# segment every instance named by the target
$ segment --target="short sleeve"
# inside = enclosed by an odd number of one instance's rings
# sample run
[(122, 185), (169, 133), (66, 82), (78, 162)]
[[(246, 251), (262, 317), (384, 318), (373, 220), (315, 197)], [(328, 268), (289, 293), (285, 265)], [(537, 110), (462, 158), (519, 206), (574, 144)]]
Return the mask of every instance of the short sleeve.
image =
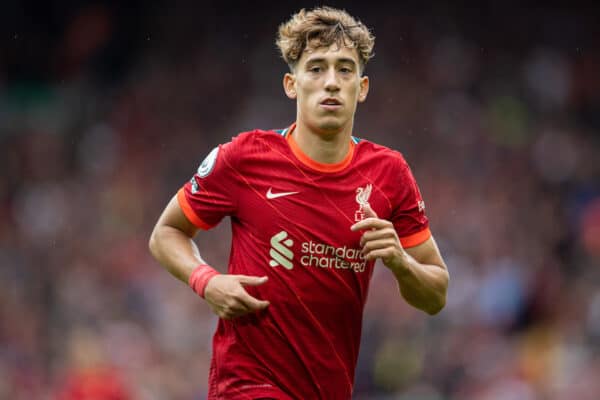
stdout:
[(177, 194), (178, 202), (186, 217), (197, 227), (206, 230), (215, 226), (226, 216), (235, 215), (237, 209), (236, 196), (238, 189), (238, 176), (236, 172), (236, 144), (232, 141), (214, 148), (206, 157), (190, 180), (181, 187)]
[(431, 235), (429, 227), (429, 222), (425, 212), (425, 204), (418, 186), (410, 168), (402, 157), (398, 162), (398, 166), (397, 170), (399, 175), (397, 195), (392, 214), (392, 221), (400, 239), (402, 246), (406, 248), (416, 246), (426, 241)]

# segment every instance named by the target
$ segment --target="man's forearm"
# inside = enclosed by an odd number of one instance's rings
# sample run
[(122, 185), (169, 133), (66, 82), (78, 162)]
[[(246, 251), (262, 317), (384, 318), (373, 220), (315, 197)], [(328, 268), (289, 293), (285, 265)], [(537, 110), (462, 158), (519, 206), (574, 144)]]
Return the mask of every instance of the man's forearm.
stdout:
[(437, 265), (419, 263), (409, 254), (405, 253), (402, 267), (391, 268), (397, 280), (401, 294), (408, 303), (415, 307), (433, 315), (439, 312), (445, 306), (449, 276), (447, 270)]
[(200, 256), (198, 248), (191, 238), (181, 231), (173, 227), (164, 225), (159, 227), (155, 228), (151, 236), (149, 244), (150, 251), (160, 264), (164, 266), (171, 274), (182, 281), (187, 284), (190, 276), (194, 269), (200, 264), (206, 264)]

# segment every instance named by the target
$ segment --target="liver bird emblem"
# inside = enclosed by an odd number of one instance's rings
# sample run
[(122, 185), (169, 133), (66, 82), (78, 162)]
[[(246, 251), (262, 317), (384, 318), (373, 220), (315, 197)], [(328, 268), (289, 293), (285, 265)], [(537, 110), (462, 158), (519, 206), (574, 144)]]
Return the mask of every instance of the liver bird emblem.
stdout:
[(372, 188), (372, 184), (367, 184), (364, 188), (359, 186), (356, 190), (356, 201), (359, 205), (359, 209), (355, 213), (355, 221), (360, 221), (364, 219), (364, 207), (369, 205), (369, 199), (371, 194)]

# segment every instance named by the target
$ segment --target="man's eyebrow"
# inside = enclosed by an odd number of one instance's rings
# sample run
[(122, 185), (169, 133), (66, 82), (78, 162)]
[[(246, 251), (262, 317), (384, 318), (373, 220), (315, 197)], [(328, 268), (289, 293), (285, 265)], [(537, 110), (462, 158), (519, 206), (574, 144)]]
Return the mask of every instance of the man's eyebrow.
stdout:
[[(345, 57), (343, 58), (339, 58), (334, 61), (337, 63), (350, 63), (354, 65), (356, 65), (357, 64), (355, 60), (351, 58), (347, 58)], [(326, 58), (322, 57), (314, 57), (316, 58), (311, 58), (306, 61), (307, 64), (312, 63), (319, 63), (326, 62)]]

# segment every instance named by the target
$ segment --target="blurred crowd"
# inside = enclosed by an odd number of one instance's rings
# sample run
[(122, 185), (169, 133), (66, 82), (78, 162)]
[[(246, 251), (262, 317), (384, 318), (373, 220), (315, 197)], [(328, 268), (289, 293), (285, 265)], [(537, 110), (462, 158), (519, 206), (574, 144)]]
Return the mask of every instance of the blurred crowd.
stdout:
[[(273, 41), (278, 24), (300, 8), (300, 3), (250, 3), (239, 8), (223, 3), (165, 2), (21, 2), (3, 5), (0, 28), (0, 399), (110, 399), (114, 400), (203, 399), (206, 395), (212, 335), (217, 320), (204, 302), (151, 259), (146, 246), (153, 225), (169, 199), (192, 174), (210, 149), (240, 132), (256, 128), (284, 128), (294, 121), (295, 104), (283, 96), (281, 81), (285, 69)], [(478, 10), (437, 4), (427, 11), (416, 2), (399, 6), (345, 2), (342, 6), (374, 29), (376, 55), (367, 68), (372, 87), (367, 102), (359, 106), (354, 135), (400, 150), (412, 167), (424, 197), (431, 226), (451, 273), (447, 308), (433, 318), (405, 305), (384, 265), (377, 265), (367, 303), (354, 397), (358, 400), (551, 400), (600, 398), (600, 48), (600, 21), (589, 9), (525, 8), (509, 1), (482, 3)], [(230, 232), (227, 219), (217, 229), (199, 234), (197, 242), (205, 259), (222, 272), (227, 268)]]

